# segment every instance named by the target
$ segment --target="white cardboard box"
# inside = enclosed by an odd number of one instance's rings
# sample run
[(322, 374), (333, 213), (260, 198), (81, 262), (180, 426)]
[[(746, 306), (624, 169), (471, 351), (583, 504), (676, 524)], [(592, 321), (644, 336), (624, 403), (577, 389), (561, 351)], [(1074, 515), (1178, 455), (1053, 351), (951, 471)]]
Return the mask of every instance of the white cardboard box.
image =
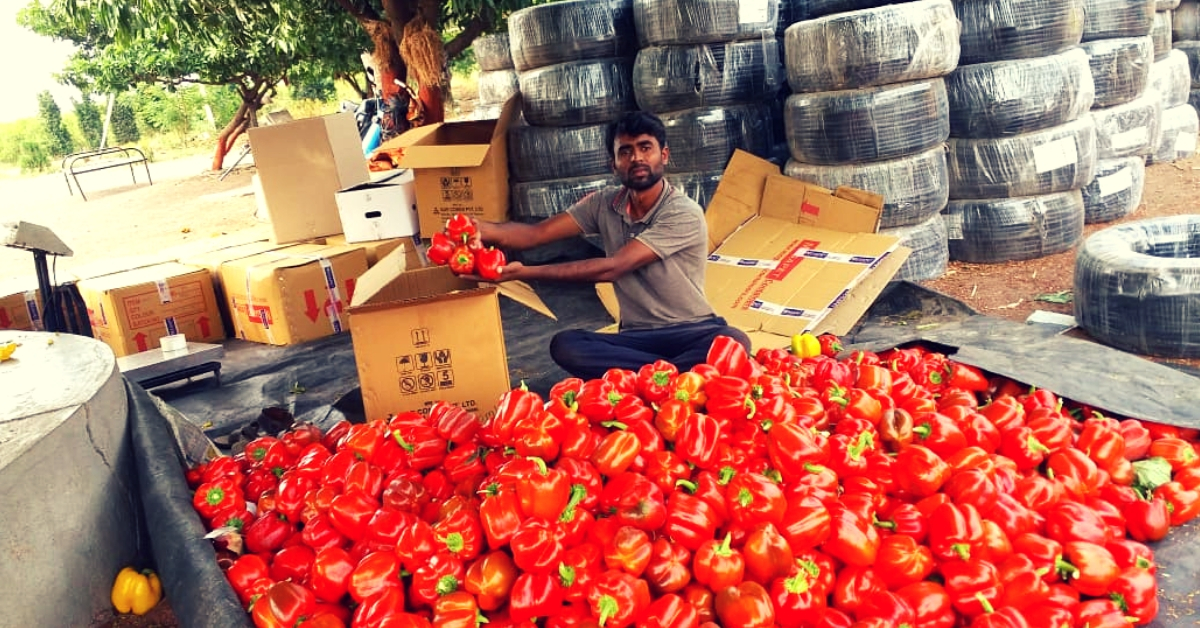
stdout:
[(344, 235), (348, 243), (357, 243), (412, 236), (420, 231), (414, 185), (414, 172), (409, 169), (395, 172), (392, 176), (346, 188), (335, 195)]

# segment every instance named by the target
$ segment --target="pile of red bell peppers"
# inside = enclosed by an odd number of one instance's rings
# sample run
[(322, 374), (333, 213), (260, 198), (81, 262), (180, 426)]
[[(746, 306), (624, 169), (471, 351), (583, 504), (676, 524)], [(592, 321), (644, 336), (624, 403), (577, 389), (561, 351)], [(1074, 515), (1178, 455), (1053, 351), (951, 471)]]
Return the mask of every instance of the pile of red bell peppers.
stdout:
[(1200, 513), (1200, 462), (1196, 431), (1109, 416), (918, 348), (800, 358), (784, 350), (763, 350), (753, 357), (723, 337), (712, 346), (707, 363), (683, 373), (662, 360), (634, 371), (612, 369), (601, 380), (562, 380), (544, 398), (523, 388), (510, 391), (490, 416), (476, 416), (448, 403), (359, 424), (340, 423), (325, 433), (309, 425), (249, 443), (243, 451), (188, 470), (197, 511), (217, 535), (218, 557), (233, 588), (259, 627), (468, 627), (675, 627), (1123, 628), (1152, 621), (1158, 611), (1155, 558), (1147, 545)]
[(477, 235), (477, 226), (474, 220), (462, 214), (456, 214), (447, 221), (446, 230), (434, 234), (427, 250), (427, 257), (433, 264), (449, 266), (452, 272), (458, 275), (476, 275), (485, 280), (492, 281), (499, 279), (503, 267), (507, 261), (503, 252), (493, 247), (484, 247)]

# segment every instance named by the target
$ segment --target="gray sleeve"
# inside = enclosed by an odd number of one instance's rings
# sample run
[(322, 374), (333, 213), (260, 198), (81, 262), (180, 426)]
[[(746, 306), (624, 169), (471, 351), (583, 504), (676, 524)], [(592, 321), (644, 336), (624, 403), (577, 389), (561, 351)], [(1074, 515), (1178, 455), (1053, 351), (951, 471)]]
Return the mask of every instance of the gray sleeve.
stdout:
[(599, 233), (599, 222), (598, 215), (603, 203), (603, 195), (598, 192), (592, 192), (566, 210), (569, 215), (573, 218), (580, 227), (583, 235), (595, 235)]
[(635, 238), (649, 247), (662, 259), (699, 243), (706, 246), (707, 240), (707, 231), (702, 209), (688, 198), (681, 195), (679, 199), (672, 199), (659, 209), (660, 215), (654, 219), (652, 225)]

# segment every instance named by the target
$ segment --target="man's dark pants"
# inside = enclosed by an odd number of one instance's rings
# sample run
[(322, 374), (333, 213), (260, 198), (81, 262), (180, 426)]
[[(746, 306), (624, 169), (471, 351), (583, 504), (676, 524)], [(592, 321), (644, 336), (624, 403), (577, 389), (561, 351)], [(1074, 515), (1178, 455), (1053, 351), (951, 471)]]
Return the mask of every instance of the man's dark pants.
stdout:
[(713, 340), (722, 335), (732, 338), (750, 350), (750, 341), (745, 333), (728, 325), (720, 316), (703, 321), (652, 329), (629, 330), (618, 333), (601, 333), (578, 330), (567, 330), (554, 335), (550, 345), (551, 357), (559, 366), (572, 375), (586, 380), (600, 378), (609, 368), (621, 368), (636, 371), (642, 366), (661, 359), (671, 362), (682, 372), (704, 362)]

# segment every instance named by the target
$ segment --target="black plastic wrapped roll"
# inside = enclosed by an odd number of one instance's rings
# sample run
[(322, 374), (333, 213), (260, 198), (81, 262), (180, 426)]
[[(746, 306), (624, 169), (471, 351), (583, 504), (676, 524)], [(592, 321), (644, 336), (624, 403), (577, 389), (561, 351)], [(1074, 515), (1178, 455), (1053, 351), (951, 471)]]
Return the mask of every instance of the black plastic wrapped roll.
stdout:
[(510, 51), (510, 41), (507, 33), (498, 33), (477, 37), (472, 44), (472, 48), (476, 61), (483, 72), (503, 70), (514, 68), (513, 60)]
[(1172, 12), (1172, 38), (1173, 42), (1194, 41), (1200, 40), (1200, 3), (1195, 0), (1186, 0), (1178, 5)]
[(1079, 189), (1091, 181), (1096, 159), (1096, 136), (1094, 120), (1089, 114), (1062, 126), (1008, 138), (990, 139), (963, 139), (953, 138), (948, 141), (948, 160), (951, 199), (987, 199), (1042, 195)]
[(610, 122), (624, 112), (636, 109), (632, 86), (632, 63), (624, 58), (569, 62), (519, 73), (520, 90), (522, 94), (524, 116), (530, 125), (573, 126)]
[(705, 43), (774, 36), (779, 16), (779, 0), (633, 0), (633, 15), (640, 46)]
[(672, 172), (668, 171), (665, 175), (665, 179), (672, 185), (706, 210), (724, 174), (723, 170), (703, 172)]
[(507, 70), (481, 71), (478, 76), (477, 82), (480, 105), (504, 104), (511, 96), (519, 93), (519, 82), (517, 73), (513, 70)]
[(1178, 41), (1174, 43), (1174, 49), (1185, 54), (1188, 59), (1190, 74), (1190, 82), (1192, 88), (1200, 88), (1200, 41)]
[(514, 12), (508, 19), (511, 52), (515, 68), (522, 72), (536, 68), (573, 61), (631, 56), (636, 48), (636, 32), (633, 26), (631, 0), (566, 0), (533, 6)]
[(1092, 108), (1095, 91), (1087, 54), (1077, 47), (1061, 54), (1031, 59), (1011, 60), (960, 67), (945, 78), (949, 104), (951, 137), (990, 138), (1006, 137), (1057, 126), (1078, 118)]
[(830, 189), (846, 186), (869, 191), (882, 195), (884, 202), (880, 223), (880, 228), (893, 228), (918, 224), (939, 213), (947, 204), (949, 187), (945, 148), (940, 145), (919, 154), (885, 161), (837, 166), (811, 165), (789, 160), (784, 169), (784, 175)]
[(1076, 258), (1074, 277), (1074, 313), (1077, 323), (1099, 342), (1143, 355), (1189, 358), (1200, 356), (1200, 284), (1200, 216), (1185, 215), (1138, 221), (1110, 227), (1093, 234), (1085, 241)]
[(605, 145), (608, 124), (561, 127), (511, 126), (508, 133), (509, 173), (517, 182), (528, 182), (602, 175), (611, 175), (611, 149)]
[(498, 119), (502, 112), (503, 108), (503, 103), (495, 103), (487, 104), (481, 103), (474, 108), (470, 116), (472, 120), (493, 120)]
[(1144, 158), (1135, 156), (1111, 160), (1098, 160), (1095, 172), (1095, 177), (1082, 191), (1085, 207), (1085, 224), (1091, 224), (1109, 222), (1125, 217), (1137, 209), (1141, 202), (1144, 188), (1146, 163)]
[(1172, 11), (1157, 11), (1155, 15), (1153, 28), (1151, 32), (1151, 37), (1154, 43), (1154, 57), (1156, 61), (1162, 60), (1172, 49)]
[(1096, 93), (1094, 107), (1108, 107), (1128, 102), (1141, 95), (1148, 83), (1150, 68), (1154, 58), (1153, 41), (1148, 37), (1143, 37), (1102, 40), (1084, 43), (1082, 47), (1090, 55), (1090, 62)]
[(950, 255), (952, 260), (976, 263), (993, 263), (1037, 259), (1065, 251), (1077, 245), (1082, 238), (1085, 210), (1082, 196), (1079, 189), (1055, 194), (1027, 197), (950, 201), (943, 215), (947, 226)]
[(770, 116), (766, 103), (712, 108), (698, 108), (659, 115), (666, 128), (667, 142), (670, 152), (670, 169), (677, 171), (718, 171), (724, 169), (736, 148), (764, 157), (768, 156), (773, 143)]
[[(531, 265), (554, 263), (604, 257), (604, 251), (584, 237), (576, 236), (521, 251), (506, 251), (506, 257), (511, 260)], [(520, 218), (514, 217), (512, 222), (524, 224), (534, 224), (543, 219), (539, 218)]]
[(810, 20), (834, 14), (879, 7), (889, 4), (896, 4), (895, 0), (792, 0), (793, 4), (791, 11), (792, 23), (804, 20)]
[(1188, 158), (1195, 154), (1197, 146), (1197, 137), (1200, 132), (1200, 119), (1195, 108), (1186, 104), (1163, 110), (1162, 123), (1157, 145), (1149, 160), (1150, 163), (1168, 163)]
[(948, 107), (943, 79), (929, 79), (914, 82), (855, 90), (789, 95), (784, 108), (785, 127), (792, 158), (803, 163), (816, 164), (840, 164), (884, 160), (914, 154), (936, 146), (949, 136)]
[(1153, 90), (1147, 90), (1143, 95), (1127, 103), (1107, 108), (1093, 110), (1091, 114), (1096, 127), (1097, 160), (1104, 160), (1132, 156), (1150, 156), (1157, 144), (1163, 109), (1161, 96)]
[(899, 238), (901, 246), (909, 248), (912, 252), (893, 279), (899, 281), (924, 281), (938, 278), (945, 274), (949, 260), (949, 253), (946, 226), (940, 215), (935, 215), (916, 225), (878, 231), (880, 234)]
[(954, 4), (962, 25), (960, 65), (1045, 56), (1060, 52), (1080, 43), (1084, 26), (1083, 0), (959, 0)]
[(615, 177), (611, 174), (603, 175), (518, 183), (512, 184), (512, 216), (517, 219), (544, 219), (561, 213), (589, 194), (617, 184)]
[(958, 23), (951, 0), (921, 0), (877, 8), (837, 14), (793, 24), (785, 33), (785, 63), (789, 85), (794, 93), (830, 91), (896, 83), (944, 76), (957, 66), (960, 51)]
[(1179, 50), (1172, 50), (1162, 59), (1154, 62), (1151, 67), (1149, 78), (1148, 89), (1157, 91), (1161, 97), (1164, 108), (1168, 108), (1186, 104), (1191, 89), (1192, 73), (1189, 60), (1186, 54)]
[(1154, 24), (1156, 0), (1084, 0), (1085, 20), (1083, 42), (1105, 39), (1146, 36), (1150, 34)]
[(716, 106), (763, 101), (775, 96), (784, 80), (779, 41), (772, 37), (764, 39), (706, 44), (646, 47), (639, 51), (633, 66), (633, 89), (640, 109), (653, 112), (664, 112), (706, 106)]
[(1155, 5), (1155, 10), (1158, 11), (1175, 10), (1180, 4), (1182, 0), (1156, 0)]

